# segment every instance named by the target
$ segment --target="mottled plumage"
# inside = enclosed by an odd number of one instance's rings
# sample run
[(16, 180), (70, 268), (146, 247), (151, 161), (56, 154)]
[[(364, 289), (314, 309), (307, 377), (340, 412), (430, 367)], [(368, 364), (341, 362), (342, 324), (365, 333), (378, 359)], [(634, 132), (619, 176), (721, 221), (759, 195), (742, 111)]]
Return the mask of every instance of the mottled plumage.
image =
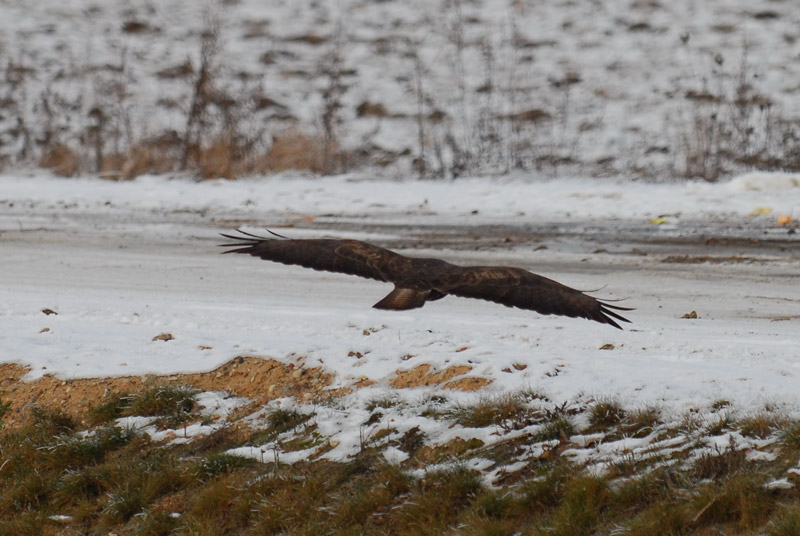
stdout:
[(319, 270), (343, 273), (393, 283), (395, 289), (372, 307), (380, 309), (403, 310), (422, 307), (426, 302), (440, 299), (448, 295), (481, 299), (541, 313), (585, 318), (622, 329), (614, 319), (625, 322), (630, 321), (612, 310), (626, 311), (630, 309), (602, 302), (580, 291), (520, 268), (489, 266), (461, 267), (438, 259), (406, 257), (381, 247), (357, 240), (335, 239), (289, 239), (273, 233), (274, 238), (263, 237), (240, 231), (240, 236), (222, 234), (235, 242), (221, 245), (233, 248), (225, 252), (247, 254), (267, 260)]

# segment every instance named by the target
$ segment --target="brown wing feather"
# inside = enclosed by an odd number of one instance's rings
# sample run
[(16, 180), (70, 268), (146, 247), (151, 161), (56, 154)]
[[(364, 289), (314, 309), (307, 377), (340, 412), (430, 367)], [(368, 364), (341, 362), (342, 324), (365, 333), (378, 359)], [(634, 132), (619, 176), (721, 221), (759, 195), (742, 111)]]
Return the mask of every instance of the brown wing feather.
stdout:
[(317, 270), (343, 273), (383, 281), (393, 282), (403, 277), (409, 269), (410, 259), (383, 248), (360, 241), (354, 240), (324, 239), (293, 239), (271, 238), (254, 235), (238, 230), (240, 235), (221, 235), (234, 241), (220, 246), (233, 248), (223, 253), (233, 253), (248, 254), (266, 260), (292, 265), (297, 265)]
[(610, 305), (565, 285), (522, 269), (509, 267), (457, 267), (449, 266), (440, 270), (431, 279), (434, 289), (442, 293), (491, 301), (511, 307), (537, 311), (542, 314), (552, 314), (573, 317), (580, 317), (621, 328), (614, 319), (630, 322), (625, 318), (609, 309), (630, 310), (626, 308)]

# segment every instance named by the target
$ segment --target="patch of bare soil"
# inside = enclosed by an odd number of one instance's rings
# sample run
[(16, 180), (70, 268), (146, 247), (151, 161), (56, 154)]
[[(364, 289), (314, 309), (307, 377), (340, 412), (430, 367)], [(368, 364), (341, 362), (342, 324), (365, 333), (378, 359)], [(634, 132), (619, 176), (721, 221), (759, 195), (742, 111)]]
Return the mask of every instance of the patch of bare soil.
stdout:
[(394, 388), (409, 388), (433, 385), (440, 385), (444, 388), (467, 391), (472, 391), (482, 388), (492, 382), (488, 378), (468, 377), (456, 378), (471, 371), (472, 367), (465, 365), (452, 366), (441, 370), (433, 370), (430, 364), (422, 364), (412, 369), (397, 371), (396, 375), (390, 382), (390, 386)]
[(64, 380), (49, 375), (34, 381), (25, 381), (21, 379), (29, 370), (17, 364), (0, 364), (0, 400), (4, 404), (10, 404), (10, 411), (3, 416), (3, 426), (11, 428), (22, 425), (29, 414), (27, 409), (34, 406), (60, 410), (82, 424), (86, 424), (86, 417), (90, 409), (103, 401), (109, 394), (123, 392), (135, 394), (154, 384), (164, 383), (186, 385), (205, 391), (225, 391), (235, 395), (252, 399), (254, 404), (262, 405), (275, 398), (291, 396), (303, 401), (308, 401), (331, 398), (345, 393), (346, 389), (330, 390), (325, 388), (332, 383), (333, 376), (320, 368), (306, 368), (259, 357), (238, 357), (210, 372), (161, 376), (152, 375)]

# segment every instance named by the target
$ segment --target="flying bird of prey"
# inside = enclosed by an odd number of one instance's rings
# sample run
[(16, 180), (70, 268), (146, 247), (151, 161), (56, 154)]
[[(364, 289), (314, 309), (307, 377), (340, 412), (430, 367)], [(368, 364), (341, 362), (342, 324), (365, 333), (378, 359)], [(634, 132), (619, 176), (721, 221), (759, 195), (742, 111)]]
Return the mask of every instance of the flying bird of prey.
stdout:
[(585, 318), (622, 329), (616, 321), (631, 322), (613, 310), (626, 311), (631, 309), (608, 304), (580, 291), (520, 268), (492, 266), (457, 266), (439, 259), (407, 257), (386, 249), (362, 241), (342, 239), (290, 239), (269, 231), (274, 237), (262, 237), (239, 230), (240, 236), (221, 234), (235, 242), (220, 245), (232, 248), (223, 253), (248, 254), (266, 260), (318, 270), (342, 273), (393, 283), (394, 289), (372, 307), (379, 309), (404, 310), (422, 307), (427, 301), (435, 301), (448, 295), (481, 299), (540, 313)]

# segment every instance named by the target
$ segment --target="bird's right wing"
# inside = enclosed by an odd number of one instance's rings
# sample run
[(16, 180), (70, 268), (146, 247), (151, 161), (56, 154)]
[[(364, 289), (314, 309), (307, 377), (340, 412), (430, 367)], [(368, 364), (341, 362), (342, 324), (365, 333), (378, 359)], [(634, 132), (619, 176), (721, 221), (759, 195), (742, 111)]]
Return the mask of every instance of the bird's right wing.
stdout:
[(408, 269), (410, 259), (386, 249), (356, 240), (326, 239), (287, 239), (278, 235), (272, 238), (255, 235), (239, 230), (240, 235), (221, 234), (234, 242), (220, 245), (232, 248), (223, 253), (231, 253), (248, 254), (266, 260), (292, 265), (297, 265), (316, 270), (348, 274), (381, 281), (393, 282)]

